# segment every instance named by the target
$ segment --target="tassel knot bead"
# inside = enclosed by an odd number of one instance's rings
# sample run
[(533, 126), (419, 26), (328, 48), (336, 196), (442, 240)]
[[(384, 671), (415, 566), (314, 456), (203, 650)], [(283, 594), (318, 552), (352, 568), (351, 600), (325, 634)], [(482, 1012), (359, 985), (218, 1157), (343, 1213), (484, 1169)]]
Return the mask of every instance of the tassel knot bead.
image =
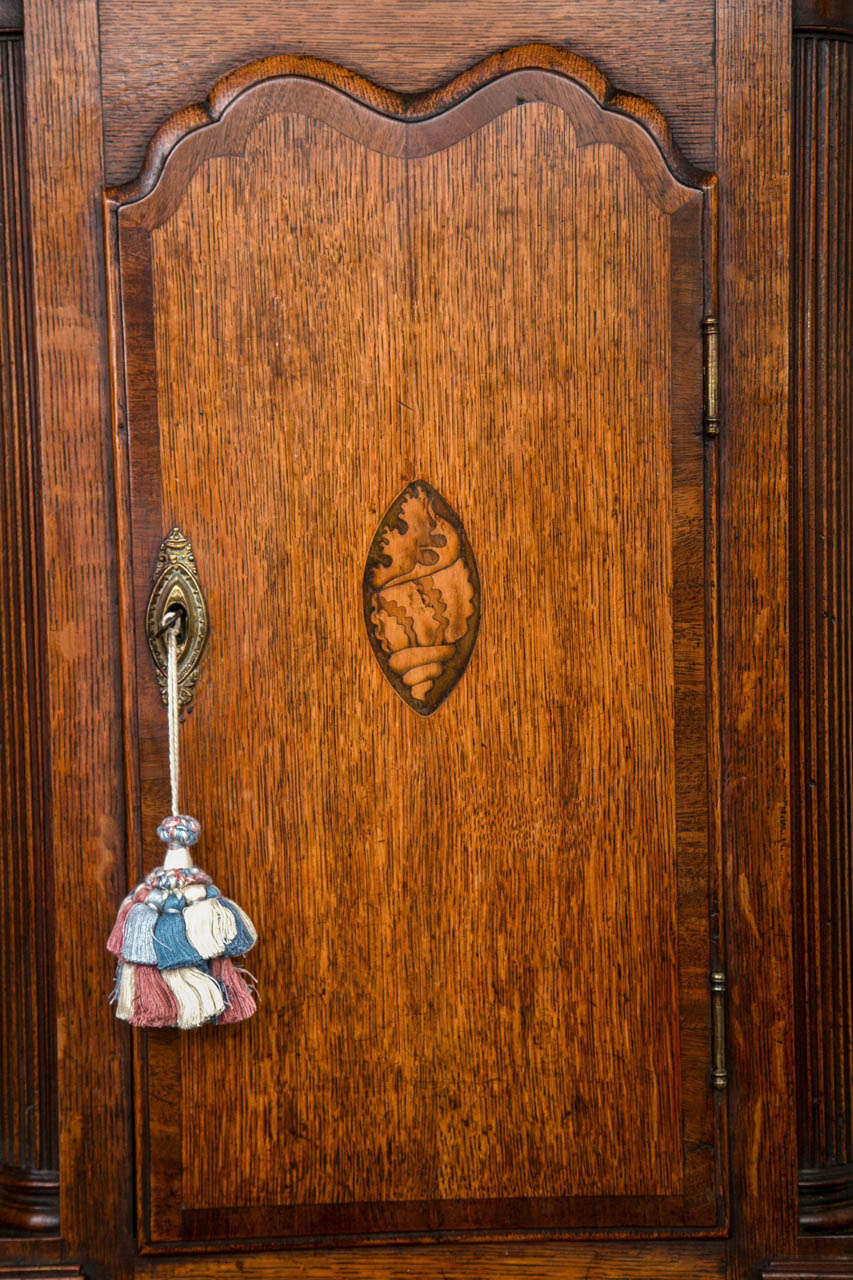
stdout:
[(201, 829), (199, 821), (190, 815), (170, 815), (162, 820), (157, 829), (157, 833), (161, 840), (168, 845), (175, 845), (186, 848), (196, 843), (199, 838)]
[(206, 886), (212, 884), (211, 877), (197, 867), (181, 868), (169, 868), (163, 866), (153, 869), (145, 879), (144, 884), (152, 889), (164, 890), (168, 892), (176, 891), (181, 892), (188, 886), (196, 884)]

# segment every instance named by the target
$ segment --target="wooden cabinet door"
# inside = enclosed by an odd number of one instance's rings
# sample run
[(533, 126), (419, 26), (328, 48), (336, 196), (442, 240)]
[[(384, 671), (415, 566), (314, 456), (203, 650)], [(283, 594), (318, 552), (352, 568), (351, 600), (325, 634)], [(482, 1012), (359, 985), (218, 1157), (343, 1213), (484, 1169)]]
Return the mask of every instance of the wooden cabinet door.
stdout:
[(702, 319), (713, 306), (709, 184), (679, 161), (649, 104), (614, 97), (594, 68), (559, 50), (530, 48), (499, 56), (425, 99), (402, 99), (326, 63), (275, 58), (220, 81), (206, 107), (180, 116), (156, 138), (139, 181), (108, 199), (121, 565), (123, 569), (131, 878), (158, 860), (155, 829), (167, 802), (166, 721), (146, 643), (144, 616), (160, 541), (176, 525), (190, 537), (210, 615), (210, 639), (183, 734), (185, 804), (203, 823), (199, 860), (257, 921), (260, 1009), (249, 1024), (135, 1035), (140, 1241), (155, 1251), (178, 1243), (260, 1244), (721, 1232), (725, 1219), (722, 1092), (713, 1088), (710, 973), (718, 964), (714, 595), (715, 443), (703, 431)]

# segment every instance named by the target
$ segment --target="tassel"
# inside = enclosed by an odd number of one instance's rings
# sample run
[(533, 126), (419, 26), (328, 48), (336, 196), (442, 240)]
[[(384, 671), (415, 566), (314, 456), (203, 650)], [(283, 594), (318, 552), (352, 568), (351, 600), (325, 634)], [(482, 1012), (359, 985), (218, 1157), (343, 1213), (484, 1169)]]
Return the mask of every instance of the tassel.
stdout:
[(211, 962), (211, 973), (225, 989), (226, 1008), (218, 1020), (220, 1024), (235, 1023), (249, 1018), (256, 1010), (256, 1002), (249, 987), (229, 957), (222, 957)]
[(225, 1002), (222, 989), (216, 980), (199, 968), (185, 967), (186, 968), (164, 970), (162, 974), (163, 979), (170, 989), (176, 1003), (178, 1012), (177, 1025), (182, 1029), (191, 1029), (199, 1027), (224, 1012)]
[(247, 915), (236, 903), (224, 898), (222, 900), (224, 906), (229, 909), (237, 923), (237, 930), (235, 936), (225, 949), (225, 955), (230, 956), (240, 956), (246, 954), (254, 945), (257, 940), (257, 932), (254, 925)]
[(250, 1016), (257, 1009), (253, 995), (230, 958), (246, 953), (257, 941), (257, 931), (246, 913), (235, 903), (223, 897), (206, 873), (196, 866), (189, 851), (199, 838), (200, 826), (196, 818), (178, 813), (178, 704), (176, 623), (167, 621), (167, 675), (172, 813), (159, 824), (158, 835), (166, 845), (165, 858), (121, 904), (106, 947), (119, 960), (111, 1002), (116, 1004), (116, 1016), (138, 1027), (164, 1027), (197, 1028), (210, 1021), (237, 1022)]
[(140, 965), (135, 969), (133, 1015), (130, 1020), (132, 1025), (147, 1027), (174, 1027), (178, 1021), (178, 1008), (174, 997), (160, 972), (155, 965)]
[(188, 940), (184, 919), (182, 898), (176, 895), (170, 895), (166, 900), (161, 914), (155, 924), (153, 941), (156, 954), (154, 962), (163, 970), (203, 964), (204, 959)]
[(239, 920), (243, 925), (250, 940), (249, 946), (245, 949), (248, 950), (257, 943), (258, 935), (257, 930), (254, 924), (247, 914), (237, 903), (229, 902), (231, 909), (235, 911)]
[[(212, 958), (227, 954), (227, 948), (238, 936), (238, 922), (234, 912), (227, 909), (220, 897), (211, 896), (199, 901), (193, 901), (185, 908), (184, 917), (187, 939), (203, 958)], [(247, 949), (242, 947), (241, 954)]]
[(107, 941), (107, 948), (116, 958), (121, 958), (122, 953), (124, 929), (127, 917), (135, 904), (146, 897), (149, 891), (147, 886), (141, 886), (133, 892), (127, 895), (120, 906), (115, 923)]
[[(166, 859), (122, 902), (107, 945), (119, 960), (113, 998), (117, 1016), (135, 1026), (195, 1028), (214, 1020), (225, 1023), (242, 1021), (256, 1011), (255, 1000), (231, 958), (245, 954), (256, 942), (257, 932), (245, 910), (222, 894), (205, 872), (192, 864), (187, 846), (197, 840), (200, 828), (196, 820), (186, 815), (165, 819), (157, 831), (167, 843)], [(178, 843), (178, 834), (187, 844)]]
[(134, 903), (126, 919), (123, 936), (121, 954), (124, 961), (142, 965), (154, 965), (158, 962), (154, 944), (154, 930), (159, 917), (158, 904), (153, 900), (159, 891), (153, 891), (144, 901)]
[(256, 929), (245, 911), (222, 894), (198, 866), (173, 864), (190, 862), (186, 848), (170, 837), (178, 824), (182, 835), (197, 838), (198, 822), (182, 814), (178, 819), (166, 819), (158, 830), (169, 838), (165, 864), (151, 871), (142, 884), (123, 900), (107, 945), (119, 959), (114, 996), (117, 1017), (139, 1027), (166, 1027), (195, 1028), (215, 1019), (224, 1023), (242, 1021), (256, 1011), (254, 997), (230, 958), (247, 953), (258, 939)]
[(122, 963), (118, 967), (116, 986), (116, 1016), (125, 1021), (131, 1021), (133, 1016), (135, 980), (135, 968), (132, 964)]

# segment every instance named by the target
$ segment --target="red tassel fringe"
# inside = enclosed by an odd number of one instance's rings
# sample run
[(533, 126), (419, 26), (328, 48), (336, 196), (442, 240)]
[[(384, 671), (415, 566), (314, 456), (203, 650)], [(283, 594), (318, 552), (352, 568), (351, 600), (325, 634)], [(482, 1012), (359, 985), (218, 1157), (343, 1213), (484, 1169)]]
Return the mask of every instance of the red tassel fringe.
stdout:
[(226, 1009), (218, 1018), (219, 1024), (235, 1023), (249, 1018), (256, 1010), (256, 1002), (248, 986), (230, 958), (224, 957), (211, 961), (211, 974), (224, 985), (226, 996)]

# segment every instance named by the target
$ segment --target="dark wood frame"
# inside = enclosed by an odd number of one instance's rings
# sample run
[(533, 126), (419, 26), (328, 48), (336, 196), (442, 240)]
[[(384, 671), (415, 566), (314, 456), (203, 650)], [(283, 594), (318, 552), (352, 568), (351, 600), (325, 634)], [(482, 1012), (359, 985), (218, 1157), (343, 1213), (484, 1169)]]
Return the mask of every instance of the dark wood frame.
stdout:
[(3, 438), (0, 448), (0, 717), (5, 727), (0, 752), (0, 840), (7, 856), (0, 888), (0, 918), (8, 922), (0, 941), (0, 1017), (9, 1049), (0, 1055), (0, 1228), (51, 1233), (58, 1228), (58, 1142), (55, 1082), (56, 1039), (55, 982), (52, 966), (53, 883), (47, 836), (50, 814), (47, 772), (44, 691), (45, 610), (39, 569), (41, 560), (38, 489), (37, 391), (32, 358), (33, 310), (25, 147), (23, 42), (17, 5), (0, 5), (0, 226), (0, 302), (4, 319), (0, 333), (0, 398)]
[[(25, 11), (38, 369), (41, 392), (42, 509), (51, 633), (47, 667), (57, 884), (57, 970), (76, 976), (63, 995), (59, 1082), (63, 1248), (118, 1277), (134, 1273), (130, 1162), (89, 1161), (92, 1150), (131, 1150), (129, 1053), (103, 1000), (100, 947), (124, 880), (123, 815), (115, 806), (121, 759), (115, 532), (108, 495), (112, 484), (100, 201), (104, 183), (100, 127), (97, 5), (94, 0), (28, 0)], [(788, 782), (786, 430), (788, 318), (788, 181), (790, 8), (719, 0), (717, 11), (717, 159), (720, 186), (721, 452), (720, 578), (723, 753), (723, 823), (729, 939), (733, 1219), (728, 1274), (743, 1277), (761, 1257), (793, 1254), (796, 1231)], [(668, 1248), (547, 1246), (526, 1253), (518, 1275), (622, 1274), (720, 1274), (721, 1247), (686, 1244)], [(451, 1262), (458, 1275), (502, 1274), (505, 1248), (454, 1249)], [(297, 1275), (302, 1264), (292, 1258), (244, 1259), (253, 1274)], [(393, 1250), (371, 1254), (372, 1275), (389, 1277), (399, 1267)], [(213, 1260), (167, 1265), (170, 1275), (211, 1275)], [(345, 1273), (333, 1253), (313, 1255), (314, 1275)], [(65, 737), (68, 722), (78, 728), (72, 753)], [(429, 1258), (408, 1256), (428, 1276)], [(357, 1250), (347, 1265), (357, 1275)]]
[(851, 428), (853, 415), (849, 349), (853, 311), (850, 235), (853, 196), (851, 76), (853, 72), (853, 7), (841, 0), (836, 3), (797, 3), (794, 11), (792, 183), (791, 555), (792, 800), (797, 946), (797, 1047), (800, 1227), (804, 1233), (830, 1241), (853, 1227), (853, 1118), (849, 1084), (853, 1052), (853, 990), (851, 986), (851, 882), (849, 697)]

